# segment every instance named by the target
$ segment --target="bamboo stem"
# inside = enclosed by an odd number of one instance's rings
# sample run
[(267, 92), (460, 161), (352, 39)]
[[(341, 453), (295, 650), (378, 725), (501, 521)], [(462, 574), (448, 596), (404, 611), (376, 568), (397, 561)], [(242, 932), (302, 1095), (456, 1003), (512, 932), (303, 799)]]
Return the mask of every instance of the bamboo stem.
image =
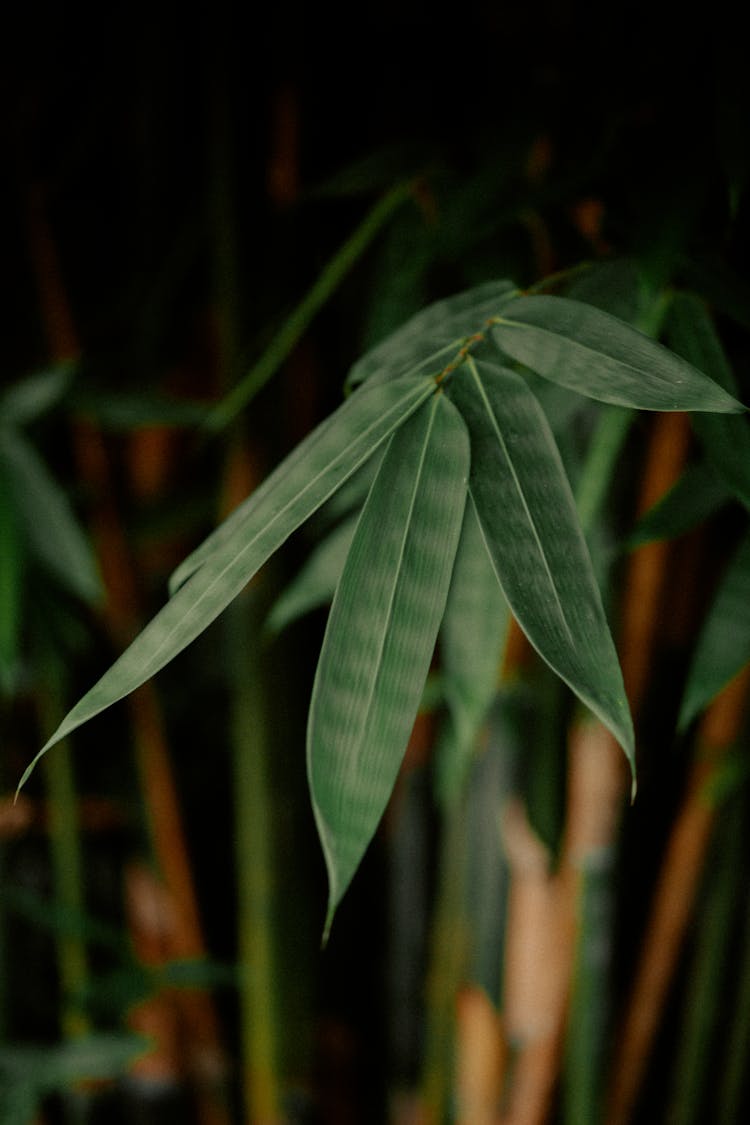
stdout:
[[(148, 683), (128, 699), (143, 794), (154, 852), (174, 905), (175, 916), (173, 956), (200, 958), (205, 952), (194, 887), (158, 700), (152, 685)], [(104, 612), (105, 621), (118, 647), (128, 642), (138, 630), (140, 611), (135, 573), (113, 498), (108, 458), (100, 432), (93, 425), (80, 423), (73, 433), (80, 474), (92, 490), (95, 507), (92, 522), (108, 599)], [(225, 1068), (215, 1011), (209, 993), (185, 990), (179, 998), (183, 1019), (191, 1035), (192, 1071), (196, 1078), (203, 1125), (224, 1125), (229, 1120), (222, 1092)], [(51, 354), (58, 360), (78, 358), (81, 350), (63, 283), (56, 248), (43, 211), (41, 196), (34, 196), (30, 227), (30, 241), (44, 323), (48, 334)]]
[(610, 1093), (607, 1125), (625, 1125), (629, 1122), (646, 1069), (667, 994), (674, 975), (688, 925), (712, 830), (716, 809), (708, 797), (707, 788), (720, 762), (740, 731), (750, 687), (750, 669), (749, 665), (712, 704), (700, 727), (695, 755), (681, 809), (675, 822), (662, 863), (642, 954), (631, 990)]
[(317, 313), (329, 299), (384, 225), (413, 192), (413, 185), (409, 182), (399, 184), (378, 201), (323, 269), (307, 293), (295, 308), (261, 356), (241, 380), (211, 411), (206, 421), (207, 429), (216, 432), (226, 428), (270, 379), (295, 347)]

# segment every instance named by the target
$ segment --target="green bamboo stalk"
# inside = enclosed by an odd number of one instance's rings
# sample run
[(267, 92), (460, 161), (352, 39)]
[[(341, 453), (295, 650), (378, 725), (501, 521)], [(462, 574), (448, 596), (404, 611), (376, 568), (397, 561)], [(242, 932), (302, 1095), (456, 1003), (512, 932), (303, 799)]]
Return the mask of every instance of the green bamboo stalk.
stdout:
[[(70, 745), (63, 741), (60, 754), (48, 755), (44, 765), (44, 774), (49, 804), (49, 826), (51, 855), (57, 901), (60, 907), (71, 917), (83, 917), (85, 910), (83, 856), (79, 832), (78, 807)], [(84, 942), (78, 933), (61, 933), (56, 938), (58, 967), (62, 996), (60, 1019), (63, 1037), (67, 1039), (80, 1037), (90, 1031), (90, 1023), (80, 1003), (88, 978), (87, 956)], [(39, 692), (39, 708), (43, 729), (54, 729), (65, 713), (60, 667), (55, 659), (43, 658), (38, 661), (43, 683)]]
[(235, 845), (238, 910), (238, 956), (241, 967), (240, 988), (240, 1019), (246, 1120), (265, 1125), (282, 1121), (278, 1071), (278, 1045), (274, 924), (272, 792), (269, 775), (269, 744), (267, 710), (257, 640), (262, 623), (261, 598), (254, 588), (229, 611), (227, 623), (229, 662), (233, 678), (231, 725), (235, 811)]
[(466, 960), (467, 938), (464, 905), (465, 837), (465, 801), (461, 799), (452, 804), (444, 813), (439, 869), (439, 879), (431, 937), (427, 986), (426, 1031), (422, 1078), (423, 1119), (426, 1125), (441, 1125), (452, 1118), (456, 1000)]
[(729, 957), (729, 949), (738, 888), (742, 878), (743, 865), (741, 809), (734, 803), (717, 823), (718, 830), (714, 835), (713, 862), (708, 863), (705, 893), (684, 1009), (683, 1033), (677, 1054), (669, 1117), (670, 1125), (693, 1125), (696, 1121), (705, 1120), (706, 1098), (712, 1087), (713, 1048), (723, 1017), (722, 986)]
[(378, 233), (414, 190), (411, 182), (404, 182), (397, 185), (375, 204), (361, 223), (329, 261), (306, 294), (292, 312), (264, 352), (243, 378), (208, 414), (206, 425), (210, 431), (217, 432), (229, 426), (243, 409), (270, 379), (295, 347), (317, 313), (329, 299)]
[(611, 860), (598, 869), (592, 865), (582, 872), (578, 906), (578, 938), (573, 974), (565, 1049), (565, 1066), (563, 1096), (563, 1120), (570, 1125), (597, 1125), (601, 1120), (603, 1088), (603, 1067), (610, 1000), (608, 950), (611, 944), (612, 868)]

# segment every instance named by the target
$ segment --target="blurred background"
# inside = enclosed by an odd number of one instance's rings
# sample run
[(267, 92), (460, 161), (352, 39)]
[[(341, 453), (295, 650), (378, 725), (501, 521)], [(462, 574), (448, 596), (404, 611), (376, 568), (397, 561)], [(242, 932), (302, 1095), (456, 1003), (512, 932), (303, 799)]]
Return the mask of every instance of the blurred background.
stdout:
[(88, 15), (31, 5), (2, 36), (2, 361), (0, 416), (0, 1116), (3, 1123), (418, 1123), (740, 1121), (747, 1109), (750, 1048), (750, 901), (742, 870), (749, 828), (745, 669), (750, 656), (750, 445), (745, 418), (713, 422), (613, 416), (568, 394), (542, 396), (577, 495), (622, 661), (639, 737), (640, 796), (630, 809), (620, 755), (511, 629), (470, 769), (453, 780), (434, 767), (445, 714), (437, 660), (394, 799), (321, 952), (326, 880), (306, 790), (304, 751), (306, 710), (337, 567), (335, 548), (288, 586), (347, 511), (330, 509), (293, 537), (238, 603), (151, 683), (51, 751), (14, 803), (19, 776), (65, 713), (164, 602), (171, 570), (340, 401), (349, 365), (428, 302), (503, 276), (525, 287), (560, 272), (551, 289), (597, 304), (662, 339), (747, 401), (750, 342), (748, 81), (739, 32), (720, 3), (700, 23), (676, 22), (652, 4), (601, 14), (568, 2), (513, 7), (474, 0), (445, 15), (412, 0), (328, 12), (296, 1), (240, 10), (220, 2), (192, 18), (176, 6)]

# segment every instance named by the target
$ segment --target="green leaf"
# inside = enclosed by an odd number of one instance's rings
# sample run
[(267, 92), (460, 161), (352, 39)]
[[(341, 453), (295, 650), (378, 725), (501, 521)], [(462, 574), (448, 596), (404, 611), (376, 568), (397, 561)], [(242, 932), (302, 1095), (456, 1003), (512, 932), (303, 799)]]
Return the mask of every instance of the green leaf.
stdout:
[(30, 551), (65, 589), (86, 602), (95, 603), (102, 597), (102, 587), (90, 545), (74, 514), (66, 494), (51, 475), (33, 447), (21, 433), (8, 428), (0, 431), (0, 460), (4, 465), (18, 515)]
[(274, 634), (280, 632), (292, 622), (312, 610), (329, 604), (333, 597), (347, 558), (357, 523), (357, 516), (353, 516), (336, 526), (312, 552), (303, 567), (273, 605), (266, 621), (266, 630)]
[(97, 683), (70, 712), (21, 777), (21, 786), (44, 752), (77, 727), (134, 690), (162, 668), (207, 628), (289, 535), (333, 493), (411, 412), (434, 391), (434, 381), (405, 381), (359, 391), (304, 441), (250, 498), (206, 541), (211, 549), (195, 552), (188, 579)]
[(0, 1083), (13, 1082), (44, 1092), (62, 1089), (78, 1081), (113, 1078), (119, 1076), (149, 1045), (147, 1040), (137, 1035), (101, 1032), (50, 1047), (19, 1047), (3, 1046), (0, 1050)]
[(445, 604), (465, 506), (469, 456), (467, 431), (455, 408), (440, 393), (394, 435), (365, 504), (333, 603), (313, 689), (308, 728), (308, 775), (314, 811), (329, 874), (328, 934), (335, 909), (348, 886), (375, 831), (393, 787), (415, 719)]
[(511, 609), (528, 638), (549, 665), (612, 731), (634, 767), (634, 735), (619, 664), (568, 482), (548, 422), (522, 377), (508, 369), (470, 359), (451, 377), (450, 392), (469, 428), (472, 452), (470, 491), (495, 570)]
[(516, 299), (504, 309), (493, 332), (497, 346), (507, 355), (547, 378), (600, 401), (639, 409), (738, 412), (745, 408), (705, 375), (650, 338), (609, 314), (582, 303), (554, 296), (530, 296)]
[(23, 546), (19, 531), (16, 511), (4, 466), (0, 460), (0, 688), (9, 691), (13, 686), (17, 665), (19, 648), (23, 583)]
[(448, 713), (436, 747), (437, 791), (442, 803), (461, 795), (479, 731), (496, 693), (500, 661), (509, 623), (508, 607), (499, 584), (472, 504), (467, 504), (444, 616), (440, 631), (440, 646), (443, 687)]
[(70, 386), (74, 369), (72, 363), (62, 363), (52, 368), (31, 374), (13, 385), (0, 396), (0, 418), (5, 425), (22, 426), (44, 414), (58, 403)]
[(209, 409), (205, 403), (188, 401), (157, 394), (140, 394), (90, 390), (76, 395), (73, 404), (75, 410), (93, 418), (97, 424), (108, 429), (127, 430), (150, 426), (187, 427), (202, 425)]
[(423, 365), (437, 364), (438, 369), (460, 345), (463, 339), (485, 329), (489, 319), (497, 314), (518, 291), (513, 282), (504, 279), (485, 283), (469, 290), (433, 303), (418, 313), (361, 358), (353, 365), (347, 379), (347, 386), (354, 386), (368, 379), (393, 378), (413, 368), (421, 370)]
[[(667, 322), (667, 339), (676, 352), (705, 372), (731, 394), (736, 394), (736, 381), (704, 302), (692, 295), (680, 294), (673, 299)], [(710, 461), (722, 479), (745, 506), (750, 508), (750, 430), (746, 417), (731, 417), (698, 414), (692, 417), (692, 424)]]
[(729, 564), (703, 625), (696, 645), (685, 688), (678, 724), (680, 730), (685, 730), (690, 723), (743, 668), (750, 660), (750, 532), (744, 538)]
[(643, 515), (625, 542), (625, 548), (630, 550), (649, 542), (677, 538), (702, 523), (733, 498), (725, 485), (706, 463), (697, 463), (688, 467), (676, 483), (663, 498)]
[[(280, 520), (283, 534), (277, 545), (318, 508), (361, 466), (398, 425), (434, 391), (434, 380), (424, 377), (416, 381), (410, 378), (395, 381), (388, 387), (364, 387), (346, 401), (299, 444), (262, 484), (244, 501), (183, 561), (170, 578), (169, 589), (172, 595), (200, 568), (218, 552), (224, 551), (249, 520), (254, 530), (264, 519), (275, 527)], [(293, 526), (286, 527), (288, 518), (294, 518)]]

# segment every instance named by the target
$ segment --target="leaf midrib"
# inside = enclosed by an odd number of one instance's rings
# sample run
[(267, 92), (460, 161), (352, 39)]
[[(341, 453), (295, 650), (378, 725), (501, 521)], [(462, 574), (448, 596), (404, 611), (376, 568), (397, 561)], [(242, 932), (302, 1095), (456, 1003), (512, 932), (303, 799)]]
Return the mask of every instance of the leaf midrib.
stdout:
[[(406, 517), (398, 557), (398, 562), (394, 572), (392, 585), (379, 644), (375, 669), (363, 715), (360, 731), (366, 730), (383, 665), (383, 655), (390, 630), (396, 594), (402, 569), (404, 556), (419, 487), (423, 473), (426, 455), (434, 425), (438, 399), (436, 394), (435, 403), (432, 407), (427, 430), (424, 436), (421, 453)], [(351, 765), (355, 766), (353, 754), (350, 758)], [(361, 744), (361, 734), (357, 739)]]
[(467, 362), (494, 431), (513, 477), (514, 482), (536, 542), (554, 597), (565, 632), (572, 648), (577, 648), (551, 571), (545, 550), (527, 501), (524, 490), (519, 479), (502, 433), (497, 423), (493, 410), (474, 360), (469, 355)]

